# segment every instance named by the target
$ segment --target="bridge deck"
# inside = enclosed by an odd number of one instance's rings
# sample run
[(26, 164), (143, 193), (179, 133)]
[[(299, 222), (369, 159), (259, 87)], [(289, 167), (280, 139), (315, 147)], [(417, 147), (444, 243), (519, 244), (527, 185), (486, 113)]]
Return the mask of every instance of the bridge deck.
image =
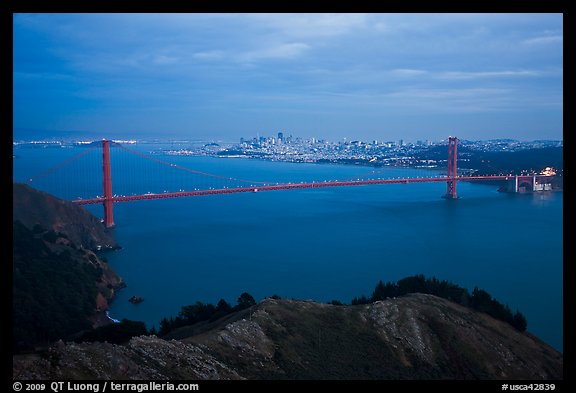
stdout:
[[(115, 196), (110, 199), (114, 202), (126, 202), (144, 200), (152, 200), (172, 198), (226, 194), (253, 192), (287, 190), (313, 188), (319, 188), (368, 185), (387, 184), (401, 184), (420, 183), (445, 182), (453, 179), (446, 177), (440, 177), (436, 178), (414, 178), (392, 179), (380, 179), (349, 181), (334, 181), (280, 184), (272, 185), (256, 186), (232, 188), (186, 191), (159, 193), (153, 193), (140, 195), (126, 196)], [(458, 181), (478, 181), (501, 180), (508, 180), (511, 176), (461, 176), (454, 179)], [(105, 201), (105, 197), (98, 197), (96, 198), (74, 200), (73, 202), (79, 205), (99, 204)]]

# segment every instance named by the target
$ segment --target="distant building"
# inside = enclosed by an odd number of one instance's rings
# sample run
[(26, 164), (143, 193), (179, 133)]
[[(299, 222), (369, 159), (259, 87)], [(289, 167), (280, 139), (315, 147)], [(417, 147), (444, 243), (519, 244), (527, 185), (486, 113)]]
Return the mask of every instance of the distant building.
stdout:
[(277, 136), (279, 141), (282, 140), (283, 140), (284, 136), (283, 137), (283, 132), (278, 132)]

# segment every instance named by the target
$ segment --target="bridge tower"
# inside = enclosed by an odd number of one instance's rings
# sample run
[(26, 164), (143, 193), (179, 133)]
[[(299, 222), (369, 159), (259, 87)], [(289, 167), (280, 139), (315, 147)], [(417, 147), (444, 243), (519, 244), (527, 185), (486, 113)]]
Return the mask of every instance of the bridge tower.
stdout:
[(448, 142), (448, 150), (447, 171), (447, 175), (449, 179), (447, 182), (447, 190), (444, 198), (451, 199), (456, 199), (457, 197), (456, 185), (457, 169), (457, 155), (458, 137), (449, 137)]
[(103, 193), (104, 199), (103, 203), (104, 209), (104, 223), (107, 228), (110, 228), (114, 226), (113, 209), (113, 203), (114, 205), (112, 190), (111, 165), (110, 162), (110, 140), (102, 140), (103, 160)]

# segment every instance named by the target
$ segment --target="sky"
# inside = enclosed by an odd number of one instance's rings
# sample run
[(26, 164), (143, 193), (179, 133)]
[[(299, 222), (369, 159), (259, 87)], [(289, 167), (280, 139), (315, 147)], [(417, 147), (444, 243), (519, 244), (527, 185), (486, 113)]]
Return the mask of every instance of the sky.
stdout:
[(505, 138), (524, 140), (563, 139), (563, 14), (113, 14), (13, 14), (13, 138), (44, 137), (172, 138), (235, 141), (242, 137), (265, 136), (279, 133), (338, 141), (344, 138), (366, 140), (440, 140), (452, 135), (471, 140)]

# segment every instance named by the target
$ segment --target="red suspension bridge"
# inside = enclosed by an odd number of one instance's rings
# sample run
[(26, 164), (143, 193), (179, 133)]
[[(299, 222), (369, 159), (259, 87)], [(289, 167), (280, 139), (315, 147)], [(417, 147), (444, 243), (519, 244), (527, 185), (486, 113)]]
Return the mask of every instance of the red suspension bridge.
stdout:
[[(106, 227), (114, 227), (114, 203), (172, 198), (269, 191), (338, 187), (387, 184), (433, 183), (440, 182), (446, 182), (446, 192), (444, 197), (448, 199), (457, 199), (457, 181), (482, 181), (491, 180), (508, 181), (508, 187), (510, 191), (517, 191), (522, 186), (535, 188), (543, 176), (515, 176), (505, 175), (483, 176), (459, 176), (457, 170), (457, 161), (458, 139), (454, 137), (448, 137), (448, 145), (447, 174), (443, 176), (387, 178), (343, 180), (306, 181), (298, 183), (285, 182), (281, 183), (264, 182), (223, 176), (191, 169), (178, 164), (168, 162), (155, 157), (129, 148), (119, 143), (104, 140), (96, 143), (79, 154), (57, 165), (30, 179), (29, 182), (49, 175), (93, 151), (101, 149), (102, 195), (78, 199), (71, 201), (79, 205), (103, 204), (104, 210), (104, 217), (103, 221)], [(121, 176), (124, 170), (120, 159), (118, 173), (111, 169), (116, 166), (111, 157), (111, 147), (117, 147), (126, 152), (146, 159), (162, 166), (200, 177), (208, 178), (221, 181), (221, 185), (201, 188), (189, 186), (188, 190), (181, 189), (170, 192), (166, 191), (158, 193), (146, 192), (117, 194), (113, 193), (113, 179), (117, 174)], [(75, 179), (85, 179), (88, 172), (94, 172), (93, 168), (89, 170), (84, 170), (75, 175)], [(123, 183), (130, 183), (130, 179), (126, 179)]]

